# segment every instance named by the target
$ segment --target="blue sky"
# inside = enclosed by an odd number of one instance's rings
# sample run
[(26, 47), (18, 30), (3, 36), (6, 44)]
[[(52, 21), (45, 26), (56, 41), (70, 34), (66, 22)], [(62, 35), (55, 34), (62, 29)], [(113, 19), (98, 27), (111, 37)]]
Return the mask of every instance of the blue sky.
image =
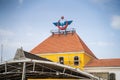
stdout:
[(120, 5), (120, 0), (0, 0), (0, 44), (3, 44), (3, 56), (4, 60), (8, 60), (14, 57), (17, 48), (19, 48), (22, 46), (24, 50), (29, 51), (49, 36), (51, 35), (50, 30), (57, 29), (52, 23), (57, 21), (59, 20), (61, 16), (65, 16), (65, 19), (69, 20), (73, 20), (73, 23), (68, 27), (71, 28), (75, 28), (77, 33), (98, 58), (120, 58), (120, 9), (119, 11)]

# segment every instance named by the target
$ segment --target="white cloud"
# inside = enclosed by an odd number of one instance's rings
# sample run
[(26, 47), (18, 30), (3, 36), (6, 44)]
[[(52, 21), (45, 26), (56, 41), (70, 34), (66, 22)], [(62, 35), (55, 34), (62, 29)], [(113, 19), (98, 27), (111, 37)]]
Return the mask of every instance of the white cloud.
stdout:
[(105, 3), (110, 1), (112, 0), (90, 0), (94, 3)]
[(21, 5), (23, 2), (23, 0), (18, 0)]
[(112, 42), (107, 42), (100, 41), (96, 42), (91, 42), (90, 44), (92, 45), (104, 47), (107, 46), (114, 46), (114, 43)]
[(111, 24), (112, 28), (116, 29), (120, 29), (120, 16), (115, 15), (115, 16), (112, 17), (112, 21)]
[(35, 34), (29, 32), (25, 34), (27, 35), (25, 36), (33, 37), (34, 35)]
[(14, 32), (8, 30), (0, 29), (0, 36), (13, 36), (14, 34)]

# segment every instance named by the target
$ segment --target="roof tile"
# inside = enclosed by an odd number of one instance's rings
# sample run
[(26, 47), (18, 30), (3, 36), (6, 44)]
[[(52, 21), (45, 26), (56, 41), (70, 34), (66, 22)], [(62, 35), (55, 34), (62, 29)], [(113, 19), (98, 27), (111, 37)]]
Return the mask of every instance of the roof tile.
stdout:
[(119, 67), (120, 65), (120, 58), (115, 58), (117, 59), (95, 59), (91, 61), (87, 64), (86, 63), (86, 67)]
[(75, 52), (84, 51), (90, 55), (96, 58), (94, 54), (92, 52), (80, 38), (76, 33), (75, 31), (74, 33), (60, 34), (56, 34), (52, 35), (45, 40), (37, 46), (31, 50), (31, 53), (37, 54), (44, 53), (51, 53), (66, 52)]

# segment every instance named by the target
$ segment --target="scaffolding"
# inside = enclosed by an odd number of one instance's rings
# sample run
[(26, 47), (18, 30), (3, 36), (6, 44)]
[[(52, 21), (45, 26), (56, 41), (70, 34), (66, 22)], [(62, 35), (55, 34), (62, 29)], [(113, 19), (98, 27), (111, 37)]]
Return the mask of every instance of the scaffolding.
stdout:
[(28, 52), (21, 50), (23, 49), (18, 49), (15, 56), (13, 60), (7, 61), (0, 64), (0, 80), (20, 80), (37, 79), (45, 79), (49, 78), (58, 79), (56, 78), (60, 79), (64, 79), (62, 78), (67, 79), (96, 79), (96, 77), (92, 75), (87, 73), (80, 70), (78, 70), (69, 66), (64, 65), (57, 63), (51, 61), (46, 59), (32, 54)]

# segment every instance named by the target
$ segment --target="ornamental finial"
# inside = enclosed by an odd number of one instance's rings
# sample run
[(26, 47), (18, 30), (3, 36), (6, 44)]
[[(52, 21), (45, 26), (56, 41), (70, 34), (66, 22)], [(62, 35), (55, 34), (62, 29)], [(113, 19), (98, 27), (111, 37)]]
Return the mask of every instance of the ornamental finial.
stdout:
[(59, 22), (54, 22), (53, 24), (58, 27), (59, 30), (66, 30), (66, 29), (68, 26), (69, 25), (73, 22), (72, 21), (71, 19), (70, 21), (64, 20), (64, 15), (63, 17), (62, 15), (60, 20), (57, 21)]
[(64, 16), (61, 16), (61, 19), (64, 19)]

